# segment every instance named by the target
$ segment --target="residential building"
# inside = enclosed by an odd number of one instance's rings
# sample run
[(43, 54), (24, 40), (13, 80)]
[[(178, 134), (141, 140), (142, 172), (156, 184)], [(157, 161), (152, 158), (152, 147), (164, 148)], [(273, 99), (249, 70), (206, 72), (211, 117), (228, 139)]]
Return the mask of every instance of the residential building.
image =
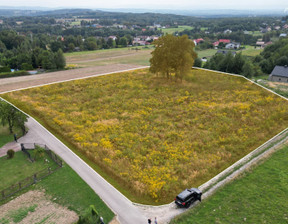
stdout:
[(286, 82), (287, 84), (288, 80), (288, 66), (286, 65), (284, 66), (275, 66), (272, 72), (269, 76), (269, 80), (271, 81), (280, 82)]

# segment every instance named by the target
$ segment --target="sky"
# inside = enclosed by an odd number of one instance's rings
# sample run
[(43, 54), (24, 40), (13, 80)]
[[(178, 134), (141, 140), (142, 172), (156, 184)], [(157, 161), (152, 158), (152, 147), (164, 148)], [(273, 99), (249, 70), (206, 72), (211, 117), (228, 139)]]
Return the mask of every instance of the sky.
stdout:
[(11, 6), (15, 7), (20, 6), (33, 7), (38, 6), (42, 7), (57, 8), (59, 7), (64, 8), (88, 8), (92, 9), (109, 8), (127, 8), (160, 9), (184, 9), (188, 10), (201, 9), (247, 9), (245, 10), (254, 9), (283, 9), (283, 11), (288, 8), (288, 0), (242, 0), (238, 1), (228, 0), (165, 0), (145, 0), (141, 1), (137, 0), (57, 0), (59, 1), (53, 0), (0, 0), (0, 6)]

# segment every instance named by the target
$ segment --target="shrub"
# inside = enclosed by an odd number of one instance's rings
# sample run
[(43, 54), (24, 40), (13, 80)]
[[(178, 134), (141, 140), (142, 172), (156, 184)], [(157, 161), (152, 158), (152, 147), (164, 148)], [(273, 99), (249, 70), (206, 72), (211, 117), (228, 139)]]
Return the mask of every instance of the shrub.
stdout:
[(6, 78), (11, 77), (24, 76), (29, 75), (29, 73), (25, 71), (10, 72), (9, 70), (9, 72), (1, 73), (0, 74), (0, 78)]
[(77, 224), (92, 224), (97, 223), (95, 224), (101, 223), (100, 218), (100, 217), (94, 206), (95, 205), (90, 205), (88, 209), (86, 209), (84, 213), (82, 214), (84, 215), (79, 216), (79, 220), (78, 220)]
[(0, 73), (7, 72), (11, 72), (11, 69), (9, 67), (5, 66), (1, 67), (0, 68)]
[(33, 66), (30, 64), (26, 63), (22, 63), (21, 67), (23, 71), (24, 70), (26, 71), (29, 70), (33, 70)]
[(13, 149), (9, 149), (7, 152), (8, 159), (10, 159), (14, 157), (15, 151)]

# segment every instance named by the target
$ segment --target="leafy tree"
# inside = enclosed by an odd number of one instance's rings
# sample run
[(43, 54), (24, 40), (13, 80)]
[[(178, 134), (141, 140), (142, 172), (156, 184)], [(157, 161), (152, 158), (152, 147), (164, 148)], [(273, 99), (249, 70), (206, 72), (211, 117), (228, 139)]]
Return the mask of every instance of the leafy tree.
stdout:
[(33, 68), (34, 67), (30, 64), (26, 63), (22, 63), (21, 68), (23, 70), (27, 70), (25, 71), (29, 70), (32, 70)]
[(56, 52), (60, 49), (64, 50), (63, 49), (63, 45), (61, 41), (55, 41), (51, 43), (50, 46), (51, 50), (54, 52)]
[(110, 48), (114, 48), (116, 45), (115, 41), (111, 38), (109, 38), (107, 42), (108, 47)]
[(26, 115), (25, 115), (9, 104), (1, 100), (0, 101), (0, 118), (3, 126), (7, 124), (8, 124), (9, 130), (11, 134), (13, 133), (13, 129), (14, 125), (20, 126), (20, 127), (25, 129), (24, 125), (27, 120), (27, 119)]
[(126, 37), (121, 37), (119, 41), (119, 45), (123, 46), (121, 47), (126, 47), (127, 45), (128, 40), (127, 39)]
[(96, 38), (92, 37), (87, 37), (89, 38), (85, 39), (84, 44), (85, 49), (88, 50), (96, 50), (97, 48), (97, 42)]
[(56, 68), (59, 69), (64, 69), (66, 65), (66, 61), (64, 55), (63, 56), (63, 52), (60, 48), (55, 54), (55, 60)]
[(194, 50), (195, 47), (194, 42), (189, 39), (187, 35), (182, 36), (180, 37), (176, 37), (168, 34), (164, 36), (153, 42), (156, 48), (152, 53), (152, 57), (150, 60), (150, 71), (153, 73), (160, 74), (167, 77), (169, 80), (174, 74), (176, 78), (182, 80), (185, 75), (190, 71), (194, 63), (194, 60), (198, 57)]
[(201, 67), (202, 66), (202, 62), (200, 58), (197, 57), (194, 62), (194, 66), (197, 67)]
[(254, 75), (253, 66), (253, 65), (250, 61), (246, 61), (245, 64), (244, 64), (242, 69), (243, 71), (242, 73), (245, 77), (250, 78)]
[(75, 45), (73, 43), (69, 43), (68, 46), (68, 52), (73, 52), (75, 48)]
[(98, 213), (94, 205), (90, 205), (88, 209), (86, 209), (83, 215), (79, 216), (79, 220), (78, 220), (77, 224), (99, 224), (101, 223), (99, 214)]

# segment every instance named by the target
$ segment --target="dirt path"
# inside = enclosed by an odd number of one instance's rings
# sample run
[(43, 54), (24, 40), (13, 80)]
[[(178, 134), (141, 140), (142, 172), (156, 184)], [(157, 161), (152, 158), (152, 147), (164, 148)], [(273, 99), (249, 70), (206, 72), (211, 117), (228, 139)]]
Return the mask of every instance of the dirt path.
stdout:
[(55, 72), (33, 75), (18, 77), (0, 79), (0, 93), (24, 88), (51, 83), (87, 77), (92, 76), (96, 76), (102, 74), (115, 72), (125, 70), (140, 68), (141, 66), (136, 65), (120, 64), (115, 64), (113, 65), (99, 66), (68, 70)]
[(20, 151), (21, 150), (20, 143), (18, 142), (12, 142), (8, 143), (0, 148), (0, 157), (2, 157), (6, 155), (7, 155), (7, 151), (10, 149), (13, 149), (16, 153), (16, 151)]
[[(51, 199), (46, 196), (44, 191), (35, 191), (30, 191), (1, 206), (0, 207), (0, 223), (17, 223), (22, 224), (41, 223), (45, 224), (52, 223), (71, 224), (76, 222), (78, 220), (78, 216), (75, 212), (68, 209), (55, 203)], [(25, 217), (25, 211), (27, 211), (27, 215)]]

